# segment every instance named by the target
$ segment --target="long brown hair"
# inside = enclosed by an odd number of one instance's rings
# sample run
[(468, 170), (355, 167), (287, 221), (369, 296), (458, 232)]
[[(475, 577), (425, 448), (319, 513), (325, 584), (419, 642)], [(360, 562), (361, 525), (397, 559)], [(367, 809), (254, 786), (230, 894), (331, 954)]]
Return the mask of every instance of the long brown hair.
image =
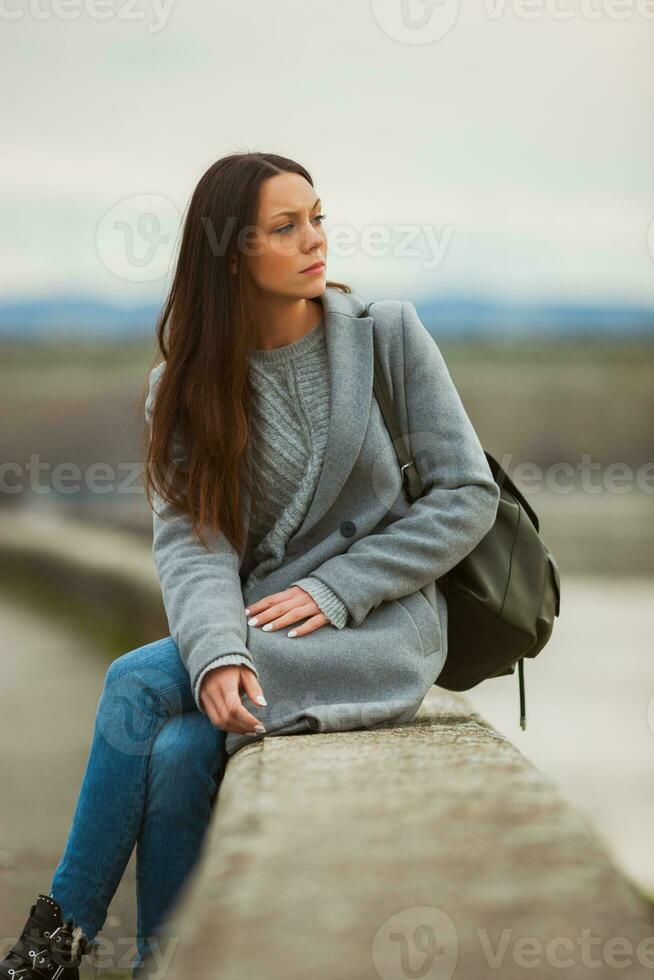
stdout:
[[(257, 485), (248, 452), (252, 397), (247, 354), (257, 343), (249, 298), (248, 277), (242, 261), (237, 261), (236, 275), (229, 270), (233, 260), (238, 258), (239, 232), (255, 225), (260, 187), (267, 178), (286, 172), (300, 174), (313, 186), (313, 179), (302, 165), (285, 157), (267, 153), (245, 152), (223, 157), (210, 166), (198, 182), (188, 206), (172, 283), (157, 322), (156, 332), (159, 350), (166, 365), (160, 380), (145, 441), (147, 447), (142, 479), (149, 506), (155, 508), (154, 495), (191, 519), (193, 531), (204, 545), (201, 531), (222, 532), (238, 553), (246, 545), (240, 494), (244, 486), (255, 502)], [(343, 283), (327, 282), (327, 286), (349, 293), (353, 290)], [(181, 437), (183, 459), (174, 450)]]

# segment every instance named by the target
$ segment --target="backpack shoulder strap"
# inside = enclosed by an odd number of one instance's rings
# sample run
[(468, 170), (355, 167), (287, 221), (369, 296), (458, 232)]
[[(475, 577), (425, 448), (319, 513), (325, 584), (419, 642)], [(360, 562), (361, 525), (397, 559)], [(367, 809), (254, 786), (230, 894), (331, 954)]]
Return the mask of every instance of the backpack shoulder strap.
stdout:
[[(383, 371), (377, 347), (375, 343), (374, 324), (373, 318), (373, 334), (374, 368), (373, 390), (392, 441), (400, 468), (405, 492), (410, 502), (421, 496), (424, 488), (413, 458), (405, 435), (402, 431), (399, 424), (390, 392)], [(368, 304), (359, 316), (364, 317), (371, 316), (370, 308), (372, 304)]]

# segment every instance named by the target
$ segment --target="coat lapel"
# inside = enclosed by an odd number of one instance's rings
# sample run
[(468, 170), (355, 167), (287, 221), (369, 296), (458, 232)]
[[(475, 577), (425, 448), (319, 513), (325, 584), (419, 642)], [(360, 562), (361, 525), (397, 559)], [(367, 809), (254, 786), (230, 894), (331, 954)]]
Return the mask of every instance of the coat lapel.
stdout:
[[(312, 501), (302, 523), (286, 544), (295, 545), (313, 528), (336, 500), (352, 469), (362, 446), (369, 420), (373, 386), (374, 362), (373, 337), (373, 317), (358, 317), (366, 305), (355, 293), (347, 294), (328, 286), (320, 297), (323, 307), (328, 365), (330, 378), (330, 406), (327, 438), (323, 463)], [(246, 533), (246, 543), (240, 553), (242, 559), (246, 550), (250, 513), (250, 497), (243, 486), (241, 504)]]
[(323, 304), (326, 342), (330, 380), (330, 408), (327, 439), (322, 467), (311, 504), (301, 524), (289, 541), (295, 545), (313, 528), (336, 500), (352, 469), (362, 446), (369, 420), (373, 386), (373, 319), (369, 316), (359, 318), (358, 314), (364, 309), (364, 302), (355, 294), (347, 294), (328, 286), (320, 297)]

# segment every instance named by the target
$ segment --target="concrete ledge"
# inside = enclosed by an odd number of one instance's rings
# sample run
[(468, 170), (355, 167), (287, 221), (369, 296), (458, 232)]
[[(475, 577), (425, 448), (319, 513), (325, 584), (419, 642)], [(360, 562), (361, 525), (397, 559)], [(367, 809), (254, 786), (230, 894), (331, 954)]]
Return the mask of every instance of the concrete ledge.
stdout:
[(170, 958), (167, 980), (187, 978), (302, 980), (426, 977), (480, 980), (484, 977), (525, 978), (652, 977), (654, 968), (654, 929), (650, 908), (618, 871), (584, 816), (563, 799), (552, 782), (472, 709), (464, 697), (434, 687), (410, 723), (384, 729), (265, 738), (240, 750), (229, 760), (203, 855), (167, 925), (165, 950)]

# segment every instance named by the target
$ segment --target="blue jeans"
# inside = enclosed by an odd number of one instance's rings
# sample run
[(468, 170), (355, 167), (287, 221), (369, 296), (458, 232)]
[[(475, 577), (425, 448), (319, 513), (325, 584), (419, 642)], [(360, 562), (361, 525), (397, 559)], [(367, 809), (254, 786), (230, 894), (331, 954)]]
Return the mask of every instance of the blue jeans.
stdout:
[[(199, 711), (193, 699), (189, 677), (174, 640), (169, 636), (121, 655), (109, 665), (97, 709), (92, 744), (68, 840), (52, 881), (50, 895), (59, 903), (66, 918), (71, 917), (92, 942), (105, 921), (107, 911), (136, 843), (137, 955), (132, 965), (134, 971), (143, 963), (166, 913), (170, 910), (180, 888), (197, 859), (207, 829), (226, 762), (225, 733)], [(118, 949), (112, 965), (117, 966), (128, 947)]]

